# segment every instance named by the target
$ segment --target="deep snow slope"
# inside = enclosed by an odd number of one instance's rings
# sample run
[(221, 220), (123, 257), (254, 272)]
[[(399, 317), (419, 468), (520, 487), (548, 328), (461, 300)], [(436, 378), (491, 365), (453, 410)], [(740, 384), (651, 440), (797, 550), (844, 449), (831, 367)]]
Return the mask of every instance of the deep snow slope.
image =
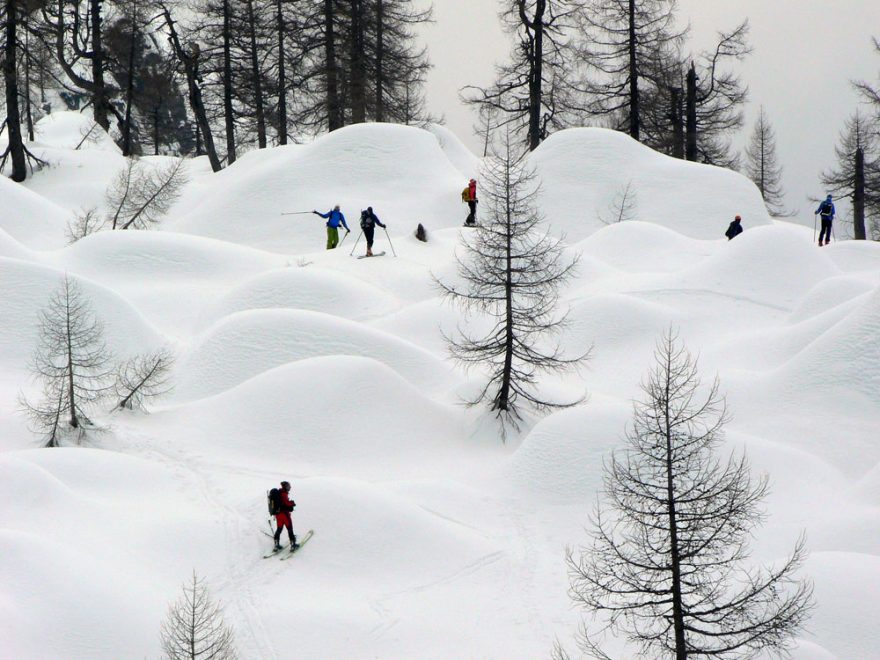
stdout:
[[(487, 327), (441, 302), (433, 277), (455, 283), (457, 246), (475, 235), (458, 227), (465, 214), (458, 191), (481, 164), (448, 131), (381, 125), (351, 126), (308, 144), (248, 153), (221, 174), (211, 174), (202, 159), (186, 163), (190, 182), (160, 231), (101, 233), (64, 247), (64, 225), (79, 208), (102, 206), (104, 190), (125, 161), (101, 136), (75, 149), (89, 123), (79, 114), (67, 113), (43, 120), (38, 146), (54, 164), (21, 186), (0, 179), (7, 208), (0, 225), (0, 657), (29, 659), (159, 658), (159, 625), (194, 570), (207, 581), (234, 628), (241, 658), (547, 658), (557, 638), (570, 650), (583, 613), (569, 602), (564, 549), (587, 543), (584, 528), (602, 482), (602, 463), (619, 447), (657, 338), (672, 326), (698, 356), (706, 381), (718, 374), (730, 408), (726, 448), (747, 451), (754, 472), (769, 474), (768, 524), (756, 531), (753, 560), (767, 563), (784, 557), (804, 530), (811, 555), (802, 572), (815, 582), (818, 607), (793, 656), (803, 660), (878, 658), (877, 602), (880, 597), (880, 363), (880, 245), (848, 242), (817, 249), (808, 230), (767, 219), (755, 187), (734, 173), (668, 159), (608, 130), (584, 129), (557, 133), (530, 157), (542, 183), (542, 208), (553, 232), (567, 235), (568, 252), (581, 255), (577, 275), (562, 293), (570, 314), (563, 346), (593, 355), (581, 373), (541, 380), (543, 391), (562, 398), (590, 394), (584, 404), (541, 417), (528, 415), (522, 431), (501, 443), (493, 416), (460, 403), (481, 384), (481, 370), (466, 372), (448, 360), (442, 335)], [(103, 429), (79, 446), (40, 450), (19, 409), (18, 396), (37, 392), (26, 368), (37, 339), (36, 316), (65, 274), (78, 281), (105, 325), (107, 345), (119, 357), (165, 345), (175, 356), (174, 390), (147, 413), (94, 411)], [(316, 530), (308, 546), (288, 563), (269, 558), (264, 492), (283, 478), (293, 482), (296, 533)], [(356, 229), (337, 251), (324, 251), (324, 223), (314, 215), (280, 216), (281, 212), (328, 207), (338, 202)], [(378, 259), (357, 259), (357, 211), (371, 203), (390, 232), (377, 232)], [(606, 226), (601, 220), (619, 189), (631, 181), (637, 200), (635, 219)], [(743, 214), (746, 231), (732, 243), (719, 238), (734, 214)], [(411, 236), (418, 220), (429, 228), (428, 244)]]

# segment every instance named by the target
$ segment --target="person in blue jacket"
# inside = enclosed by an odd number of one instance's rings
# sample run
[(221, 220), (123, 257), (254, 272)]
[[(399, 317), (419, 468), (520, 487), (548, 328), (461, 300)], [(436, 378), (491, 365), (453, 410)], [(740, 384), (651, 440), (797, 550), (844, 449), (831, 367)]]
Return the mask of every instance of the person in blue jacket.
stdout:
[(827, 245), (831, 240), (832, 223), (835, 213), (835, 208), (832, 199), (832, 195), (829, 194), (823, 202), (818, 207), (815, 212), (819, 214), (821, 219), (821, 228), (819, 236), (819, 246)]
[(338, 203), (332, 210), (325, 213), (321, 213), (315, 210), (312, 212), (327, 220), (327, 250), (336, 248), (339, 243), (338, 229), (340, 225), (345, 228), (346, 233), (350, 232), (343, 214), (340, 209)]

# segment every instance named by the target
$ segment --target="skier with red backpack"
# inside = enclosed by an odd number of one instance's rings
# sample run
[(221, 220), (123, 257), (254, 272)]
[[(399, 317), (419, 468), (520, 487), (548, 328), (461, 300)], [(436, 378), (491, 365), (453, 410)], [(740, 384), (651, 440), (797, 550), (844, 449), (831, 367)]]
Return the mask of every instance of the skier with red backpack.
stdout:
[(290, 483), (285, 480), (280, 483), (281, 489), (272, 488), (269, 493), (269, 510), (270, 514), (275, 516), (277, 527), (274, 536), (275, 545), (272, 552), (277, 552), (281, 550), (280, 539), (283, 530), (286, 526), (290, 542), (290, 547), (291, 551), (295, 551), (299, 546), (296, 541), (296, 537), (292, 529), (292, 523), (291, 514), (295, 506), (295, 502), (289, 498), (289, 494), (291, 487)]
[(471, 178), (467, 187), (463, 189), (461, 195), (462, 201), (468, 203), (469, 212), (465, 222), (465, 226), (474, 226), (476, 223), (476, 207), (478, 203), (476, 189), (477, 183), (475, 179)]

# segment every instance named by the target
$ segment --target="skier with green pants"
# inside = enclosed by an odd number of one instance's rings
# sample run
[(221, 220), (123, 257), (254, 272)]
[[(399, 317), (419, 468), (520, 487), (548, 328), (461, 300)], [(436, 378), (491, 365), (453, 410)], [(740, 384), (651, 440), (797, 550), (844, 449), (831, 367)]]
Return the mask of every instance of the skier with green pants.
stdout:
[(344, 216), (340, 210), (338, 203), (332, 210), (325, 213), (321, 213), (313, 209), (313, 213), (323, 218), (327, 219), (327, 250), (336, 248), (339, 243), (338, 229), (340, 225), (345, 228), (346, 232), (350, 232)]

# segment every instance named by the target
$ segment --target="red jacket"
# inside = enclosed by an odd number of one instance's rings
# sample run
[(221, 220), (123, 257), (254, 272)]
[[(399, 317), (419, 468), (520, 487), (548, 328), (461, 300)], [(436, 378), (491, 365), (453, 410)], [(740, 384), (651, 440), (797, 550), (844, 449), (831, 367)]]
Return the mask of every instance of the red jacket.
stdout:
[(476, 181), (469, 181), (469, 201), (477, 201), (476, 188)]
[(285, 514), (289, 514), (293, 509), (296, 503), (290, 499), (287, 492), (283, 489), (279, 489), (279, 495), (280, 513)]

